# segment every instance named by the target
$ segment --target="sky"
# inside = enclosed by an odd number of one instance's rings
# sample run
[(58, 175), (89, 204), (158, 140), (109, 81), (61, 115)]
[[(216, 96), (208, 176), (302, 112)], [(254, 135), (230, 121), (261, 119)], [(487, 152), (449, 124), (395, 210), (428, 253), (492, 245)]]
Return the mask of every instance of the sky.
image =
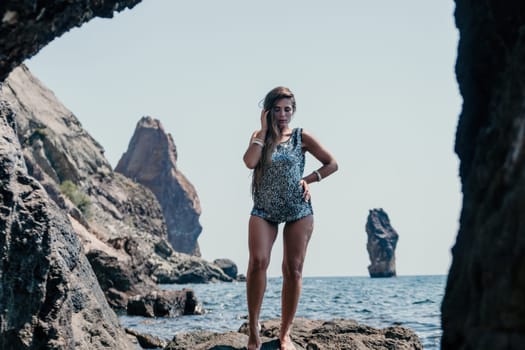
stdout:
[[(458, 36), (453, 17), (454, 1), (420, 0), (335, 0), (324, 1), (302, 0), (253, 2), (237, 0), (213, 1), (145, 0), (133, 9), (117, 13), (113, 19), (96, 19), (55, 39), (25, 64), (75, 115), (90, 134), (104, 147), (107, 158), (114, 167), (126, 149), (139, 119), (147, 115), (159, 119), (174, 139), (178, 152), (178, 168), (196, 188), (202, 208), (200, 246), (204, 259), (231, 258), (238, 266), (240, 273), (245, 273), (248, 261), (247, 225), (252, 204), (250, 192), (251, 173), (241, 161), (252, 132), (260, 127), (260, 102), (274, 86), (288, 86), (296, 96), (297, 110), (290, 127), (302, 127), (316, 137), (338, 160), (339, 171), (311, 187), (315, 226), (304, 267), (304, 276), (367, 276), (370, 262), (366, 248), (367, 237), (365, 226), (370, 208), (384, 208), (399, 236), (396, 252), (397, 275), (446, 275), (452, 261), (450, 250), (456, 238), (462, 197), (458, 173), (459, 161), (454, 151), (454, 137), (462, 102), (454, 73)], [(268, 276), (281, 275), (282, 237), (280, 233), (273, 250)], [(321, 165), (316, 159), (308, 155), (305, 170), (306, 175)]]

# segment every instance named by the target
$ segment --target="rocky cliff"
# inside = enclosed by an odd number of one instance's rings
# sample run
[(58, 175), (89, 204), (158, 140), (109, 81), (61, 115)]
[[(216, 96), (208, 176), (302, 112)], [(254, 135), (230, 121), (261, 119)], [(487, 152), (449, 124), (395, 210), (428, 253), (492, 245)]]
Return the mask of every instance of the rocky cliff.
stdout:
[(127, 150), (118, 163), (115, 171), (119, 172), (150, 189), (156, 196), (162, 208), (168, 231), (168, 239), (174, 249), (179, 252), (200, 256), (200, 252), (197, 240), (202, 230), (199, 220), (201, 211), (198, 196), (193, 186), (177, 168), (177, 151), (171, 135), (166, 133), (159, 120), (144, 116), (138, 123)]
[[(522, 200), (525, 196), (525, 173), (523, 145), (524, 103), (524, 38), (525, 14), (522, 0), (488, 1), (456, 0), (457, 8), (455, 14), (460, 37), (456, 70), (460, 89), (464, 102), (457, 133), (456, 150), (461, 161), (460, 173), (464, 197), (458, 237), (453, 250), (453, 260), (443, 304), (443, 349), (521, 349), (524, 343), (525, 297), (524, 271), (525, 229), (521, 222)], [(112, 16), (114, 11), (136, 4), (138, 0), (43, 1), (29, 0), (24, 1), (4, 0), (0, 6), (0, 82), (25, 59), (35, 54), (46, 44), (74, 26), (78, 26), (96, 16)], [(16, 281), (2, 279), (2, 290), (10, 290), (16, 285)], [(0, 173), (5, 175), (11, 172), (9, 162), (0, 164)], [(1, 157), (11, 159), (12, 149), (1, 149)], [(2, 207), (11, 203), (8, 196), (0, 198)], [(10, 229), (4, 233), (15, 239), (19, 236)], [(26, 215), (39, 213), (36, 208), (28, 208)], [(70, 283), (71, 288), (80, 288), (81, 284)], [(3, 264), (2, 271), (10, 271)], [(3, 337), (6, 332), (5, 328), (1, 328)], [(31, 189), (27, 194), (33, 193), (37, 189)], [(62, 328), (68, 329), (67, 322)]]
[(463, 106), (457, 130), (455, 150), (459, 157), (463, 199), (459, 233), (452, 251), (453, 258), (442, 306), (442, 322), (443, 330), (442, 349), (523, 349), (525, 344), (525, 228), (523, 211), (525, 206), (525, 4), (519, 0), (499, 1), (495, 0), (477, 1), (456, 0), (455, 20), (460, 34), (456, 73), (463, 102)]
[(66, 215), (48, 196), (43, 187), (33, 178), (29, 176), (16, 132), (14, 112), (5, 101), (0, 101), (0, 173), (0, 258), (1, 262), (0, 277), (0, 349), (99, 349), (109, 347), (113, 349), (131, 349), (132, 345), (120, 327), (116, 316), (109, 307), (85, 256), (80, 242)]
[(73, 227), (81, 239), (88, 257), (112, 307), (125, 308), (129, 296), (143, 294), (156, 289), (156, 282), (189, 282), (193, 276), (199, 282), (205, 282), (213, 279), (231, 281), (220, 268), (201, 259), (191, 257), (174, 252), (167, 241), (167, 232), (161, 208), (152, 192), (143, 186), (113, 171), (104, 156), (102, 147), (85, 131), (74, 115), (57, 100), (53, 93), (32, 75), (25, 66), (21, 66), (13, 71), (4, 83), (0, 92), (0, 98), (9, 102), (16, 114), (18, 137), (29, 173), (42, 184), (52, 199), (68, 214)]
[(395, 255), (395, 251), (398, 239), (398, 234), (391, 225), (387, 213), (382, 209), (373, 209), (369, 211), (366, 226), (366, 231), (368, 236), (367, 247), (371, 263), (368, 267), (369, 273), (371, 277), (389, 277), (396, 276)]

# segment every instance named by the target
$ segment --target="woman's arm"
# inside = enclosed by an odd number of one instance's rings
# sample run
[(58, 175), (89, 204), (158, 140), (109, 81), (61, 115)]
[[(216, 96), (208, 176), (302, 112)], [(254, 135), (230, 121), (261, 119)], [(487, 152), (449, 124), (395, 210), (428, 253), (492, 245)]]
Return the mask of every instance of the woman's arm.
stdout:
[(263, 145), (259, 144), (260, 143), (264, 144), (265, 134), (260, 130), (254, 132), (250, 138), (250, 142), (246, 151), (243, 157), (243, 160), (246, 166), (250, 169), (254, 169), (257, 165), (262, 155)]
[(314, 172), (302, 178), (308, 183), (316, 182), (327, 177), (333, 173), (338, 170), (338, 165), (335, 159), (331, 153), (325, 148), (311, 135), (303, 130), (302, 134), (303, 148), (306, 151), (310, 153), (318, 160), (322, 163), (322, 167), (317, 170), (319, 177), (314, 170)]

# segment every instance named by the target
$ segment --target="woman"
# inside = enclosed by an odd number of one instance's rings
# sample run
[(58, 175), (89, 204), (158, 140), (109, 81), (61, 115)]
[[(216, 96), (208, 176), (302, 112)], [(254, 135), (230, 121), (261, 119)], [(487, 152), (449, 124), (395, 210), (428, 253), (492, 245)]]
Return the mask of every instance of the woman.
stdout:
[[(243, 159), (248, 168), (253, 169), (252, 191), (254, 205), (249, 222), (249, 262), (247, 274), (247, 298), (249, 317), (249, 350), (260, 349), (261, 345), (259, 334), (259, 316), (266, 285), (266, 272), (269, 264), (272, 247), (277, 235), (279, 223), (285, 223), (283, 231), (283, 254), (282, 271), (283, 275), (281, 324), (279, 340), (283, 350), (294, 349), (290, 334), (292, 323), (296, 312), (302, 285), (302, 269), (308, 243), (313, 230), (313, 214), (310, 198), (309, 183), (320, 181), (336, 171), (338, 167), (335, 159), (312, 135), (299, 128), (291, 129), (289, 124), (296, 110), (296, 103), (293, 93), (286, 87), (276, 87), (266, 95), (261, 116), (261, 129), (253, 133)], [(323, 164), (319, 169), (303, 177), (305, 152), (309, 152)]]

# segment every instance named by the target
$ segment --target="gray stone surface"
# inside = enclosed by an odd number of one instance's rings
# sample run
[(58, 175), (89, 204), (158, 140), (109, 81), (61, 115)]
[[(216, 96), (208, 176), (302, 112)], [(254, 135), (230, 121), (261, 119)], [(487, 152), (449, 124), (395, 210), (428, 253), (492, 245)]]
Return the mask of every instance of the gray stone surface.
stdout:
[(442, 309), (442, 323), (443, 329), (442, 350), (474, 349), (480, 350), (499, 349), (524, 349), (525, 341), (525, 227), (523, 211), (525, 207), (525, 16), (523, 0), (499, 1), (495, 0), (479, 1), (456, 0), (455, 17), (460, 36), (456, 73), (463, 102), (463, 106), (457, 130), (455, 150), (459, 157), (463, 199), (458, 237), (452, 250), (453, 260), (448, 278)]

